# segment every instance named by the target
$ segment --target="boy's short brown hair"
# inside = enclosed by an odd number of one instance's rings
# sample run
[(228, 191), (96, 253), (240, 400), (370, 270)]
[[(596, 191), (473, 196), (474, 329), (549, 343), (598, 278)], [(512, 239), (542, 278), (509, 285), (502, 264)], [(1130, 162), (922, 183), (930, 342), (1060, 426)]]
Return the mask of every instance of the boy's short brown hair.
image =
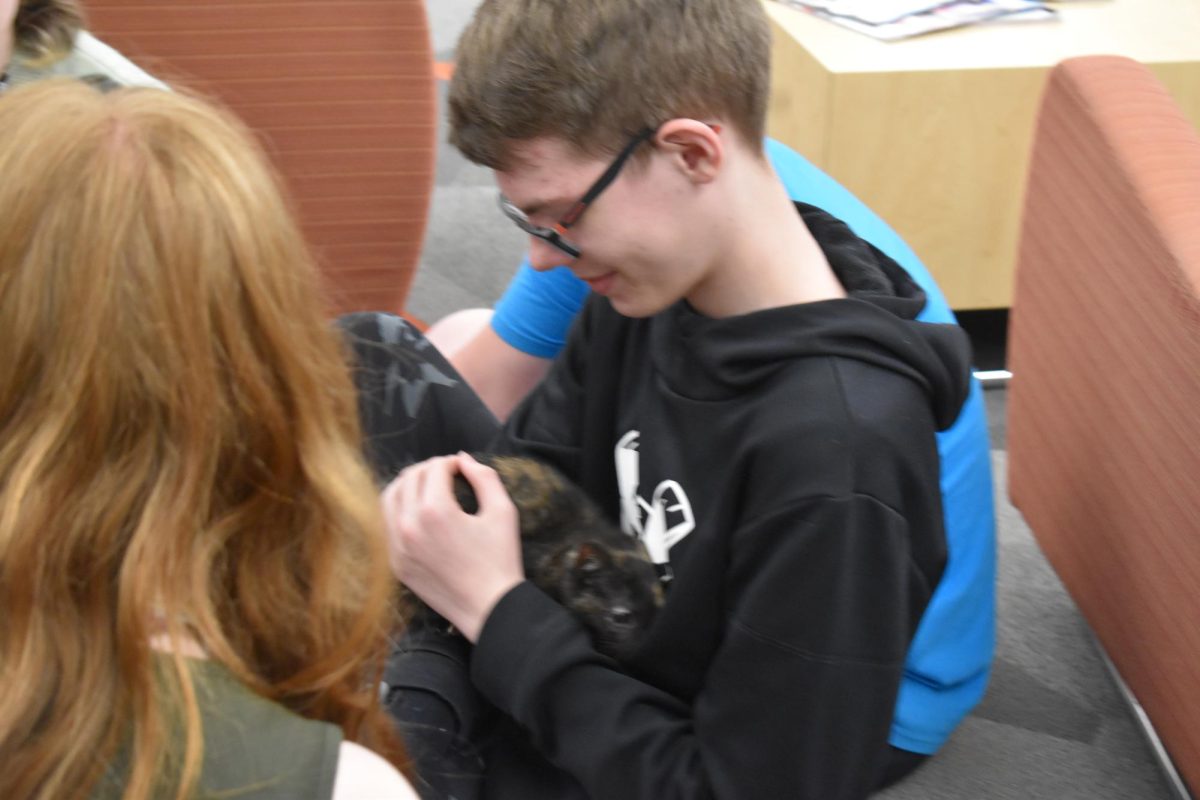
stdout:
[(718, 115), (758, 148), (763, 137), (769, 84), (770, 30), (761, 0), (484, 0), (457, 44), (456, 70), (450, 89), (450, 141), (471, 161), (496, 169), (505, 169), (512, 143), (546, 135), (565, 139), (588, 155), (612, 154), (637, 131), (680, 116), (706, 120)]

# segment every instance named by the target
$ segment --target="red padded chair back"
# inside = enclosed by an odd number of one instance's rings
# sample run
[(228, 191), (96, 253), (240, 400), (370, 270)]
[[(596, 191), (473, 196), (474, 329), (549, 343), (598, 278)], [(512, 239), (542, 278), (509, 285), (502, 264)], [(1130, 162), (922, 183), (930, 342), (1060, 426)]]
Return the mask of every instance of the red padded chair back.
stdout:
[(90, 31), (168, 83), (182, 82), (229, 104), (262, 137), (297, 204), (303, 228), (322, 265), (333, 310), (402, 310), (420, 255), (432, 189), (435, 158), (435, 102), (432, 54), (424, 0), (305, 2), (301, 0), (254, 0), (250, 2), (192, 2), (180, 0), (87, 0)]
[(1009, 490), (1048, 558), (1155, 727), (1187, 782), (1200, 786), (1200, 138), (1147, 68), (1123, 57), (1087, 57), (1063, 62), (1049, 75), (1034, 141), (1010, 328), (1009, 357), (1013, 377), (1008, 396)]

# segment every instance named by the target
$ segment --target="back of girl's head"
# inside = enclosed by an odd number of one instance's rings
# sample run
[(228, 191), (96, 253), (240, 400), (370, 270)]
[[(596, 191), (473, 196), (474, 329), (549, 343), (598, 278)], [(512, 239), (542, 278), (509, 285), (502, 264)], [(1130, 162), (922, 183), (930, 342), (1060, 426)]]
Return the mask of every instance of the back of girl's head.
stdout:
[[(154, 662), (147, 645), (156, 632), (195, 639), (246, 684), (308, 716), (338, 723), (352, 737), (387, 750), (391, 745), (369, 687), (382, 655), (390, 589), (373, 485), (361, 460), (354, 396), (340, 341), (323, 315), (314, 266), (266, 160), (251, 136), (229, 115), (200, 100), (147, 88), (102, 93), (76, 82), (47, 81), (13, 91), (0, 100), (0, 377), (0, 655), (4, 685), (24, 687), (0, 696), (0, 797), (82, 797), (96, 773), (94, 756), (133, 736), (132, 785), (149, 792), (162, 758), (177, 758), (187, 779), (199, 764), (194, 735), (185, 753), (173, 753), (154, 701)], [(193, 713), (183, 660), (176, 659), (178, 696)]]

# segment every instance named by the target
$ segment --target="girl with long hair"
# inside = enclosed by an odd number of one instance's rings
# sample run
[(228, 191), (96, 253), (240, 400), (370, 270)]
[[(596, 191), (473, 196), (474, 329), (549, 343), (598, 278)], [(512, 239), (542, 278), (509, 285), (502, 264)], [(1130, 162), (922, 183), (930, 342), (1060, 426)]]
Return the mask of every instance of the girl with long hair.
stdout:
[(12, 800), (191, 798), (218, 794), (243, 798), (415, 797), (395, 768), (406, 764), (402, 748), (377, 699), (392, 619), (392, 590), (376, 488), (360, 455), (360, 429), (344, 343), (325, 317), (312, 258), (261, 150), (232, 116), (196, 99), (152, 89), (122, 89), (106, 94), (64, 79), (15, 88), (0, 100), (0, 494), (0, 797)]

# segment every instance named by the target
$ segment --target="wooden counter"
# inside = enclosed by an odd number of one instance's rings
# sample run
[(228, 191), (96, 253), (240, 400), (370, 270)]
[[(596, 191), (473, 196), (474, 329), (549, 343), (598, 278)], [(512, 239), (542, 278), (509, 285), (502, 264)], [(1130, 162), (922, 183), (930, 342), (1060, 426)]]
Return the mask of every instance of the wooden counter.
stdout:
[(795, 148), (850, 189), (894, 227), (918, 253), (938, 281), (954, 309), (1009, 307), (1030, 141), (1044, 77), (1050, 66), (1072, 56), (1101, 53), (1126, 55), (1147, 64), (1164, 83), (1194, 125), (1200, 126), (1200, 2), (1196, 0), (1092, 0), (1059, 4), (1059, 21), (981, 25), (897, 42), (881, 42), (771, 0), (764, 0), (773, 26), (773, 84), (768, 119), (768, 134)]

